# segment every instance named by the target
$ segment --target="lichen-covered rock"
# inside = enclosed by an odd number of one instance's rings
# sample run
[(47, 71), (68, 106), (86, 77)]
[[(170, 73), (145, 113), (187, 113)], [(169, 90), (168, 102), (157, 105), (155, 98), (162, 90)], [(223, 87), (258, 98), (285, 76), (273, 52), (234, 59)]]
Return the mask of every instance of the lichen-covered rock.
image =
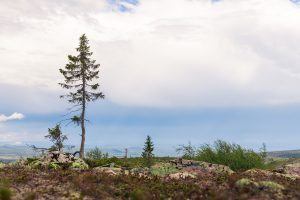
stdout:
[(257, 187), (258, 185), (258, 183), (251, 180), (247, 178), (243, 178), (239, 180), (234, 184), (238, 187), (241, 188), (252, 186)]
[(159, 163), (155, 164), (155, 165), (151, 167), (150, 171), (152, 175), (161, 176), (163, 177), (164, 176), (171, 174), (177, 173), (179, 170), (174, 166), (169, 163)]
[(175, 180), (190, 178), (195, 178), (197, 177), (193, 174), (186, 172), (177, 172), (179, 173), (170, 174), (168, 177), (172, 179), (177, 179)]
[(151, 172), (149, 168), (135, 168), (131, 169), (129, 173), (133, 175), (136, 175), (142, 177), (149, 177), (151, 174)]
[(230, 175), (234, 173), (236, 173), (227, 166), (218, 164), (214, 164), (206, 162), (200, 161), (189, 160), (181, 159), (176, 159), (169, 162), (174, 165), (179, 169), (183, 169), (189, 167), (198, 167), (213, 173)]
[(282, 196), (282, 192), (285, 188), (284, 186), (275, 182), (271, 181), (264, 181), (256, 182), (251, 180), (247, 178), (243, 178), (237, 181), (236, 180), (235, 186), (238, 188), (242, 189), (247, 188), (248, 190), (257, 192), (262, 191), (266, 192), (267, 191), (274, 193), (276, 195), (276, 199), (281, 199), (280, 197)]
[(275, 172), (277, 171), (272, 171), (257, 169), (250, 169), (243, 173), (243, 175), (249, 176), (252, 177), (257, 177), (257, 176), (261, 177), (270, 178), (275, 177), (283, 179), (286, 179), (290, 181), (295, 181), (298, 177), (294, 175), (290, 174), (286, 174)]
[(259, 186), (263, 189), (269, 189), (273, 191), (280, 191), (285, 189), (284, 186), (281, 185), (277, 183), (270, 181), (261, 181), (260, 183), (259, 181)]
[(121, 168), (109, 167), (97, 167), (93, 169), (94, 171), (101, 172), (111, 175), (117, 175), (122, 173), (122, 169)]
[(73, 155), (69, 153), (65, 153), (57, 151), (53, 151), (55, 152), (50, 152), (47, 154), (31, 162), (23, 163), (23, 165), (28, 166), (31, 168), (38, 169), (44, 168), (53, 169), (57, 169), (61, 168), (66, 169), (80, 169), (85, 170), (83, 169), (88, 169), (88, 166), (82, 159), (74, 157)]
[(271, 176), (273, 173), (270, 171), (259, 169), (250, 169), (246, 171), (243, 173), (243, 174), (247, 176), (255, 176), (259, 174), (261, 176)]
[(289, 174), (294, 176), (300, 178), (300, 162), (295, 163), (289, 164), (288, 164), (284, 166), (283, 167), (283, 173), (285, 174)]
[(218, 174), (222, 174), (231, 175), (236, 172), (232, 170), (227, 166), (218, 164), (214, 164), (205, 162), (199, 162), (199, 167), (201, 167), (209, 171), (210, 172), (216, 173)]
[(5, 167), (7, 165), (5, 164), (0, 162), (0, 169)]
[(198, 161), (188, 160), (180, 158), (177, 158), (177, 159), (169, 161), (170, 163), (174, 165), (178, 168), (180, 169), (185, 167), (198, 166), (199, 164), (199, 162)]

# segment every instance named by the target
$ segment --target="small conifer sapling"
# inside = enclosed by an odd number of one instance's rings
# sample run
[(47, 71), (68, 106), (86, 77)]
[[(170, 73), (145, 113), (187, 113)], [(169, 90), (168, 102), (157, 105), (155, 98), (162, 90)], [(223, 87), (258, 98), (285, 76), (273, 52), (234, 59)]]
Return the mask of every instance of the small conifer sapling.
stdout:
[(153, 155), (154, 145), (150, 136), (148, 135), (146, 139), (142, 154), (142, 157), (144, 160), (145, 165), (150, 168), (153, 163), (154, 153)]
[(45, 136), (45, 138), (48, 138), (53, 144), (49, 150), (52, 151), (62, 151), (64, 146), (64, 141), (67, 140), (67, 136), (62, 134), (61, 130), (59, 125), (56, 125), (55, 127), (51, 129), (50, 127), (48, 130), (48, 135)]

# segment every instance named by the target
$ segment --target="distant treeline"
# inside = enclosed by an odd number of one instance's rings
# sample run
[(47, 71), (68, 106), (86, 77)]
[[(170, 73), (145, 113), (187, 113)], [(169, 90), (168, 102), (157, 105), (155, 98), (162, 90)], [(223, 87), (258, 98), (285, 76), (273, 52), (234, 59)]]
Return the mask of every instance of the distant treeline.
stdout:
[(300, 150), (292, 150), (288, 151), (278, 151), (268, 152), (268, 156), (272, 157), (285, 158), (300, 158)]

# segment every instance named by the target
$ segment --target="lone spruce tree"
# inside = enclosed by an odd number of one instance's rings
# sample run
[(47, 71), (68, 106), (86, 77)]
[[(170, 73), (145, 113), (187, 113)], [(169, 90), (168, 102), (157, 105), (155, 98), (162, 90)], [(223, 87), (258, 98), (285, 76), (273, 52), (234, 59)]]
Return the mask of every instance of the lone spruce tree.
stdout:
[(142, 156), (144, 160), (144, 162), (147, 167), (151, 167), (152, 163), (153, 165), (153, 161), (154, 153), (153, 155), (154, 145), (150, 136), (148, 135), (146, 139), (142, 154)]
[(45, 136), (45, 138), (48, 138), (53, 144), (49, 150), (52, 151), (62, 151), (64, 147), (64, 141), (67, 140), (67, 136), (62, 133), (59, 125), (56, 125), (55, 127), (51, 129), (50, 127), (48, 130), (48, 135)]
[(79, 54), (75, 56), (69, 55), (68, 58), (69, 62), (64, 69), (60, 69), (60, 73), (64, 76), (65, 80), (64, 83), (59, 83), (61, 87), (62, 87), (71, 91), (67, 94), (60, 97), (62, 98), (66, 98), (68, 102), (75, 105), (71, 108), (76, 108), (76, 110), (71, 110), (70, 113), (79, 112), (79, 114), (72, 117), (71, 120), (74, 123), (81, 126), (81, 136), (80, 157), (83, 158), (84, 156), (84, 150), (86, 135), (85, 122), (87, 121), (86, 116), (86, 111), (87, 103), (91, 101), (95, 101), (99, 99), (104, 99), (104, 94), (101, 92), (99, 92), (99, 84), (94, 81), (99, 78), (99, 69), (100, 65), (96, 64), (96, 60), (92, 60), (91, 57), (93, 53), (90, 50), (89, 41), (84, 33), (79, 39), (80, 43), (78, 48), (75, 49)]

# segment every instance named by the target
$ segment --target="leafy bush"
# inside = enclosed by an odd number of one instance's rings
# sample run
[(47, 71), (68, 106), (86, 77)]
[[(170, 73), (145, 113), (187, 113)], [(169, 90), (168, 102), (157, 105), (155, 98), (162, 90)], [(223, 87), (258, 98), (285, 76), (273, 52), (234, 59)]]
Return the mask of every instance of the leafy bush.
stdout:
[(168, 163), (162, 163), (157, 165), (156, 165), (151, 168), (151, 174), (158, 176), (164, 176), (170, 174), (177, 173), (179, 171), (175, 166)]
[(227, 143), (227, 142), (219, 140), (217, 140), (214, 144), (213, 146), (207, 145), (209, 144), (204, 145), (198, 149), (196, 156), (197, 161), (198, 160), (205, 161), (211, 163), (220, 164), (229, 166), (232, 170), (245, 170), (253, 168), (263, 168), (264, 166), (264, 158), (259, 154), (253, 151), (254, 150), (246, 149), (242, 148), (240, 145)]
[(60, 168), (59, 164), (55, 163), (56, 162), (51, 162), (48, 167), (49, 169), (53, 169), (56, 170)]
[(96, 147), (94, 148), (89, 151), (88, 151), (86, 155), (88, 159), (97, 159), (108, 158), (108, 153), (104, 153), (99, 149), (101, 148)]
[(182, 154), (182, 158), (187, 159), (193, 159), (195, 156), (196, 152), (196, 148), (193, 146), (192, 145), (190, 141), (188, 144), (189, 145), (179, 145), (179, 146), (176, 150), (177, 153)]

